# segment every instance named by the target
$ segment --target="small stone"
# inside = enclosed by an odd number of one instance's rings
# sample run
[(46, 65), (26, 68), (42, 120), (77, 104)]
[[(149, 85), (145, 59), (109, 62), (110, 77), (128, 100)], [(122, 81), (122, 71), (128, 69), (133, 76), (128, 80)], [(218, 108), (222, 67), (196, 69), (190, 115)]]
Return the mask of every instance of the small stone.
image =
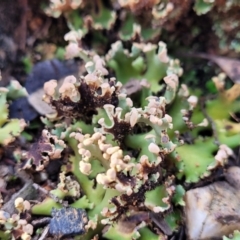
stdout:
[(54, 236), (56, 236), (60, 238), (63, 237), (67, 237), (84, 234), (85, 232), (85, 226), (87, 222), (86, 220), (87, 218), (87, 213), (82, 209), (78, 209), (70, 207), (66, 207), (68, 208), (57, 209), (53, 209), (51, 213), (52, 217), (51, 221), (50, 222), (49, 232)]

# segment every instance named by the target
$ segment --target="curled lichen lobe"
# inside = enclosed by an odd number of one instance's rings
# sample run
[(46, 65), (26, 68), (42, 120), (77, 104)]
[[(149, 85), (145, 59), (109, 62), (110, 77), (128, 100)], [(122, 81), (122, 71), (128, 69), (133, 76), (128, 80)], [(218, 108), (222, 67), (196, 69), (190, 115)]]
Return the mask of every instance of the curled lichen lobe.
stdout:
[[(73, 119), (81, 119), (89, 122), (94, 114), (97, 114), (97, 109), (102, 107), (106, 104), (118, 105), (118, 99), (119, 89), (121, 85), (118, 83), (116, 83), (114, 79), (104, 79), (100, 74), (96, 73), (91, 73), (83, 77), (78, 81), (74, 76), (66, 77), (61, 87), (58, 90), (57, 87), (56, 82), (51, 81), (45, 84), (45, 95), (43, 99), (51, 104), (56, 111), (58, 117), (63, 117)], [(54, 91), (51, 89), (52, 85), (54, 85)]]
[(22, 164), (24, 169), (35, 169), (36, 171), (40, 171), (44, 169), (49, 163), (50, 160), (60, 159), (61, 158), (61, 154), (63, 150), (66, 146), (63, 140), (58, 139), (56, 136), (51, 134), (46, 129), (42, 131), (42, 134), (38, 140), (32, 144), (27, 154), (22, 153), (22, 158), (23, 162)]

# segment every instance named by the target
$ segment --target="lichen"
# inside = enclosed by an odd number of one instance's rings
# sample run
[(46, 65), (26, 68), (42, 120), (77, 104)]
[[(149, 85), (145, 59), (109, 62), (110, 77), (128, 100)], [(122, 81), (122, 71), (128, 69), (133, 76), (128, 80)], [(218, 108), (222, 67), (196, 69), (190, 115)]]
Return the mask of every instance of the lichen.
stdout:
[(8, 105), (8, 99), (14, 99), (15, 97), (26, 96), (26, 91), (25, 89), (21, 87), (19, 83), (15, 81), (12, 81), (8, 88), (0, 88), (0, 107), (1, 111), (0, 122), (0, 144), (6, 146), (15, 140), (17, 136), (19, 136), (24, 129), (27, 125), (24, 119), (8, 119), (9, 112)]
[[(45, 84), (45, 100), (52, 105), (57, 113), (55, 120), (70, 119), (70, 126), (64, 123), (52, 125), (52, 133), (60, 133), (54, 137), (50, 134), (51, 149), (49, 153), (55, 152), (53, 146), (53, 142), (61, 142), (65, 149), (71, 147), (75, 153), (61, 169), (65, 172), (60, 173), (60, 182), (57, 189), (51, 191), (59, 200), (71, 195), (75, 200), (72, 206), (86, 209), (89, 217), (89, 230), (83, 237), (89, 239), (102, 229), (106, 238), (117, 231), (119, 235), (123, 231), (119, 224), (126, 221), (125, 216), (130, 215), (139, 216), (144, 209), (146, 221), (151, 222), (147, 212), (151, 211), (163, 213), (171, 208), (171, 204), (175, 191), (174, 177), (168, 174), (162, 165), (167, 164), (164, 157), (174, 151), (177, 145), (169, 139), (168, 130), (172, 128), (172, 118), (167, 114), (165, 108), (168, 101), (163, 97), (157, 97), (151, 96), (147, 98), (147, 105), (143, 108), (134, 108), (131, 99), (121, 92), (121, 84), (113, 79), (108, 79), (103, 76), (102, 69), (103, 63), (94, 65), (89, 71), (90, 63), (85, 64), (89, 72), (84, 78), (69, 80), (68, 76), (62, 86), (58, 87), (53, 80)], [(52, 207), (56, 207), (55, 201), (47, 200), (32, 207), (32, 212), (36, 214), (49, 214)], [(67, 184), (66, 173), (69, 180), (76, 178), (84, 195), (78, 195)], [(175, 92), (178, 83), (176, 75), (169, 75), (168, 83), (169, 89)], [(131, 235), (125, 235), (125, 239), (140, 236), (137, 230), (137, 222)], [(135, 149), (136, 145), (139, 150), (138, 156), (134, 157), (126, 148)], [(93, 132), (89, 133), (84, 126), (81, 121), (93, 125)], [(80, 87), (83, 87), (90, 90), (83, 92)], [(155, 195), (159, 195), (159, 200), (153, 200)], [(143, 227), (140, 216), (139, 228)], [(45, 154), (50, 160), (51, 154)], [(141, 126), (137, 133), (133, 132)], [(91, 110), (91, 115), (85, 112)], [(44, 161), (43, 166), (50, 161)], [(73, 127), (80, 123), (79, 127)], [(55, 88), (50, 87), (53, 83)]]
[[(182, 207), (186, 205), (184, 199), (186, 186), (190, 183), (195, 183), (211, 175), (214, 170), (225, 167), (233, 153), (232, 149), (238, 146), (240, 141), (240, 124), (229, 117), (240, 110), (239, 98), (240, 92), (240, 85), (236, 83), (226, 90), (224, 74), (220, 74), (212, 79), (216, 95), (208, 97), (206, 93), (184, 84), (183, 69), (179, 60), (169, 55), (166, 43), (158, 39), (165, 39), (169, 32), (175, 32), (179, 22), (191, 8), (193, 1), (167, 1), (147, 0), (130, 1), (120, 0), (104, 1), (66, 0), (60, 1), (52, 0), (45, 13), (54, 17), (65, 16), (69, 31), (64, 38), (68, 43), (65, 54), (66, 59), (81, 58), (81, 76), (67, 76), (62, 83), (54, 79), (45, 83), (43, 100), (53, 108), (52, 113), (40, 118), (45, 127), (40, 137), (32, 143), (29, 150), (21, 152), (19, 161), (21, 168), (33, 173), (46, 172), (47, 167), (54, 161), (59, 161), (61, 165), (58, 181), (51, 190), (47, 191), (45, 199), (32, 207), (31, 212), (36, 215), (48, 215), (63, 210), (67, 205), (74, 209), (84, 209), (87, 215), (85, 229), (75, 237), (84, 240), (101, 238), (112, 239), (166, 239), (178, 230), (183, 221)], [(230, 15), (239, 4), (225, 0), (222, 6), (216, 1), (197, 0), (193, 8), (199, 15), (207, 14), (213, 21), (213, 30), (226, 46), (229, 39), (225, 35), (223, 20), (212, 16), (216, 11)], [(18, 95), (12, 90), (19, 87), (14, 81), (8, 89), (14, 94), (8, 94), (6, 89), (1, 89), (0, 104), (4, 113), (0, 116), (0, 136), (4, 137), (0, 144), (7, 144), (17, 136), (22, 128), (15, 133), (11, 124), (20, 124), (20, 120), (8, 120), (6, 98), (13, 99)], [(25, 208), (23, 199), (18, 199), (16, 206), (20, 214)], [(228, 29), (238, 30), (233, 14), (233, 23)], [(237, 50), (237, 35), (231, 46)], [(24, 231), (22, 238), (28, 239), (30, 234)], [(128, 91), (129, 85), (133, 85), (132, 90)], [(203, 131), (210, 132), (206, 137)]]
[(11, 215), (9, 213), (2, 210), (0, 212), (0, 223), (1, 227), (0, 234), (2, 240), (13, 238), (17, 239), (20, 238), (24, 240), (30, 240), (33, 233), (33, 226), (29, 223), (29, 219), (24, 219), (27, 212), (29, 212), (31, 206), (29, 202), (19, 197), (15, 201), (15, 207), (19, 213), (15, 214), (15, 213)]
[[(91, 61), (86, 63), (87, 74), (78, 78), (72, 76), (66, 77), (62, 85), (53, 80), (46, 83), (44, 87), (45, 95), (43, 99), (53, 107), (55, 114), (41, 120), (52, 130), (44, 132), (47, 137), (43, 142), (40, 138), (36, 146), (44, 144), (51, 149), (45, 151), (40, 148), (40, 165), (35, 163), (38, 171), (44, 169), (54, 157), (65, 159), (60, 174), (60, 181), (58, 185), (43, 202), (36, 205), (31, 209), (34, 214), (50, 214), (52, 208), (61, 208), (63, 199), (70, 196), (72, 200), (72, 207), (86, 209), (89, 221), (86, 226), (87, 232), (79, 238), (84, 239), (91, 239), (97, 234), (109, 239), (115, 239), (114, 236), (125, 239), (138, 239), (147, 232), (155, 239), (156, 232), (151, 228), (152, 224), (156, 224), (165, 235), (170, 235), (177, 229), (180, 216), (177, 206), (185, 206), (183, 198), (185, 193), (183, 186), (176, 183), (176, 178), (180, 179), (184, 176), (186, 182), (196, 182), (200, 179), (210, 175), (212, 170), (224, 166), (232, 152), (230, 148), (235, 146), (239, 143), (238, 126), (225, 121), (230, 109), (238, 109), (236, 102), (239, 92), (238, 83), (228, 90), (224, 90), (224, 77), (221, 75), (212, 79), (220, 93), (215, 98), (207, 101), (203, 113), (201, 106), (203, 99), (196, 95), (185, 84), (178, 89), (180, 68), (171, 64), (166, 52), (166, 46), (161, 42), (159, 45), (161, 56), (157, 55), (153, 52), (145, 59), (156, 59), (156, 66), (162, 62), (169, 63), (162, 74), (162, 85), (165, 90), (161, 96), (148, 96), (140, 107), (134, 106), (132, 99), (126, 95), (122, 89), (122, 84), (114, 78), (107, 78), (109, 71), (106, 66), (105, 61), (97, 55), (93, 55)], [(107, 55), (108, 62), (115, 59), (137, 62), (143, 56), (138, 54), (145, 49), (157, 49), (151, 45), (145, 45), (133, 44), (132, 54), (127, 53), (120, 48), (121, 57), (116, 58), (117, 51), (114, 46), (122, 46), (118, 41), (113, 47), (116, 51)], [(214, 144), (214, 136), (204, 138), (199, 136), (199, 132), (203, 129), (210, 129), (214, 126), (220, 144)], [(192, 130), (193, 144), (185, 144), (181, 136), (188, 129)], [(124, 81), (123, 68), (119, 74), (115, 68), (117, 77)], [(223, 131), (227, 124), (233, 128), (229, 132)], [(162, 217), (163, 224), (152, 214), (157, 214)], [(135, 68), (139, 81), (144, 77)], [(224, 104), (229, 107), (219, 111), (219, 106)], [(64, 151), (71, 152), (70, 156), (66, 157)], [(161, 229), (162, 224), (167, 225), (165, 229)], [(115, 64), (109, 62), (109, 68)], [(131, 76), (125, 76), (128, 82)], [(149, 93), (154, 91), (150, 88)], [(150, 64), (149, 69), (154, 66)]]

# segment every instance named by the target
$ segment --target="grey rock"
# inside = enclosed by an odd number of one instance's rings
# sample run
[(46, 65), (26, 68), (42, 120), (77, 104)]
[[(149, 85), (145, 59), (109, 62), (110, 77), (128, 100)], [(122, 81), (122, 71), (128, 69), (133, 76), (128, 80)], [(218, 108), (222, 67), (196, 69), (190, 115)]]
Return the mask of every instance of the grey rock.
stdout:
[(52, 217), (51, 221), (50, 222), (49, 231), (53, 236), (57, 236), (58, 238), (67, 237), (84, 234), (85, 232), (85, 225), (88, 221), (87, 214), (85, 213), (87, 212), (82, 209), (78, 209), (70, 207), (66, 207), (66, 208), (57, 209), (53, 209), (51, 213)]

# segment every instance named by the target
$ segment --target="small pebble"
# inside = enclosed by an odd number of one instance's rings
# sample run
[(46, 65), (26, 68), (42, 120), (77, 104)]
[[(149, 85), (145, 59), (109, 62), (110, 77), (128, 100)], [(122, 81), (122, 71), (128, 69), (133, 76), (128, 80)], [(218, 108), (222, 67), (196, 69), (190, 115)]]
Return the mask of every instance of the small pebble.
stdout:
[(56, 236), (60, 238), (63, 237), (68, 237), (72, 236), (81, 235), (85, 233), (85, 225), (87, 224), (88, 220), (86, 211), (82, 209), (78, 209), (70, 207), (66, 207), (66, 208), (57, 209), (53, 209), (51, 213), (52, 217), (51, 221), (50, 222), (49, 232), (54, 236)]

